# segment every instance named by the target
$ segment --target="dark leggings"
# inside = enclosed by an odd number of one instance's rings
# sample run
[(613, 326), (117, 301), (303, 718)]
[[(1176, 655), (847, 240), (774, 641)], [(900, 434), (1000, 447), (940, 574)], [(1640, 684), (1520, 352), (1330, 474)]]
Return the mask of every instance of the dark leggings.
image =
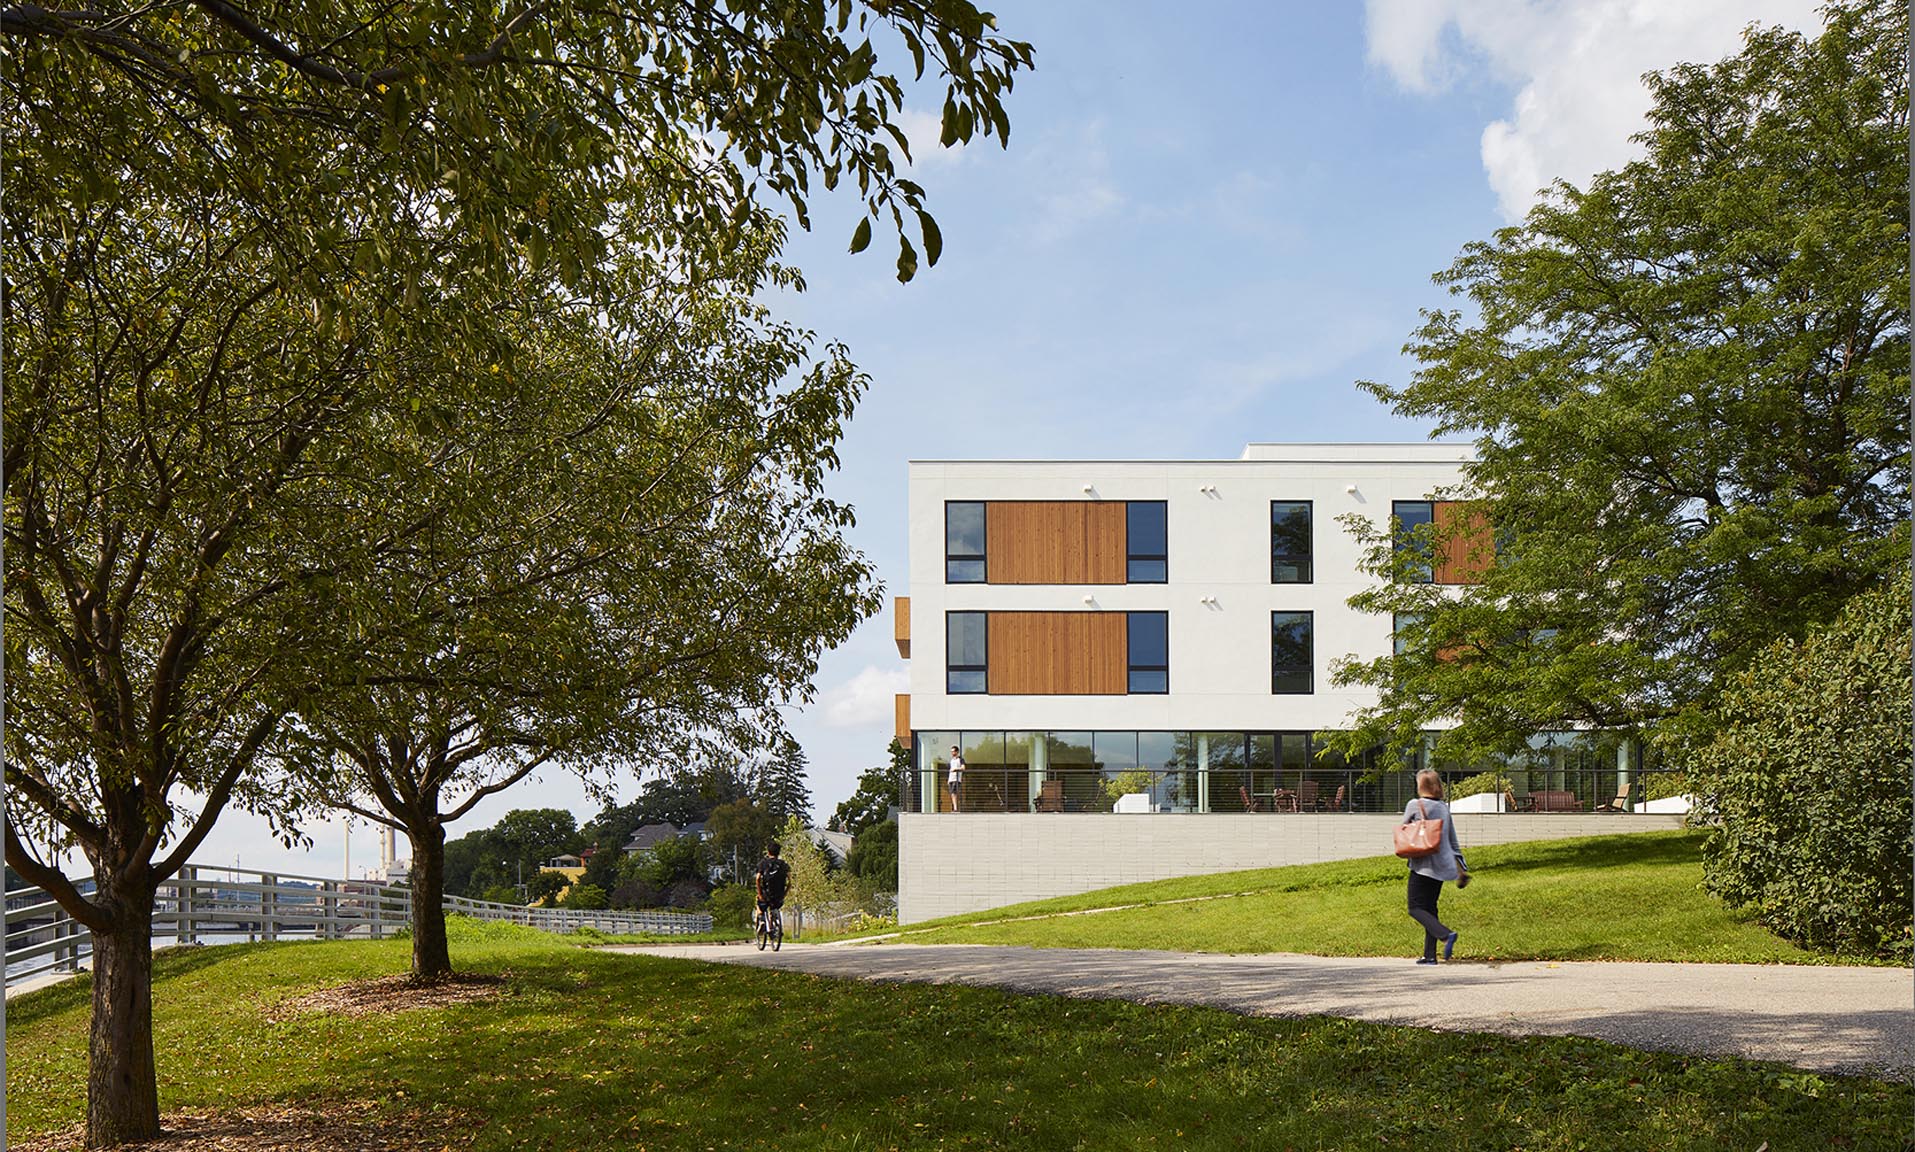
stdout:
[(1436, 959), (1438, 943), (1451, 933), (1440, 921), (1437, 914), (1438, 903), (1443, 881), (1411, 871), (1408, 880), (1408, 914), (1425, 929), (1424, 958)]

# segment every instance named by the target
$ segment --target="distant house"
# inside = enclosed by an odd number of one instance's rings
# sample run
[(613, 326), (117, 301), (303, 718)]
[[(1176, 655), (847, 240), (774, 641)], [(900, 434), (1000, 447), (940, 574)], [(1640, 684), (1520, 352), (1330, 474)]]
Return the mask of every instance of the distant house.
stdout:
[(828, 847), (841, 865), (846, 860), (855, 838), (849, 833), (835, 831), (823, 828), (813, 827), (807, 830), (814, 843), (820, 843)]
[(704, 821), (696, 821), (687, 824), (681, 828), (670, 823), (656, 822), (643, 824), (638, 827), (624, 846), (624, 852), (628, 857), (648, 854), (662, 842), (688, 835), (697, 836), (701, 841), (710, 838)]

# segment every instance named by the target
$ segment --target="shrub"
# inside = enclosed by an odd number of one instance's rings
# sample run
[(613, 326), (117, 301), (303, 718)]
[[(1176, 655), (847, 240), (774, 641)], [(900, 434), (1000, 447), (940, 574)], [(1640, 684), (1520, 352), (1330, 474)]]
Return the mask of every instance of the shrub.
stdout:
[(527, 886), (527, 902), (534, 904), (542, 902), (551, 907), (554, 901), (568, 886), (571, 882), (569, 877), (563, 873), (552, 870), (542, 870), (537, 872)]
[(1803, 946), (1837, 952), (1910, 959), (1911, 842), (1909, 817), (1910, 591), (1906, 575), (1887, 588), (1855, 597), (1832, 625), (1800, 642), (1782, 641), (1768, 649), (1724, 692), (1716, 738), (1700, 752), (1690, 774), (1698, 794), (1719, 818), (1704, 843), (1705, 885), (1732, 907), (1750, 909), (1768, 929)]
[(867, 826), (857, 833), (846, 860), (846, 869), (871, 888), (878, 891), (895, 892), (898, 888), (898, 823), (894, 820), (884, 820)]
[(1473, 795), (1488, 793), (1499, 793), (1511, 791), (1513, 787), (1510, 777), (1499, 771), (1490, 771), (1477, 774), (1448, 785), (1445, 790), (1449, 799), (1454, 800)]
[(1644, 800), (1649, 801), (1687, 795), (1692, 791), (1687, 774), (1682, 772), (1653, 772), (1644, 774)]
[(560, 907), (578, 910), (599, 910), (608, 908), (610, 902), (607, 894), (601, 887), (581, 881), (570, 886), (558, 902)]
[(750, 926), (750, 917), (755, 905), (754, 893), (750, 887), (741, 885), (723, 885), (711, 890), (708, 903), (715, 929), (731, 929), (744, 930)]
[(507, 884), (492, 885), (485, 889), (478, 898), (487, 902), (510, 904), (523, 904), (518, 890), (515, 886)]

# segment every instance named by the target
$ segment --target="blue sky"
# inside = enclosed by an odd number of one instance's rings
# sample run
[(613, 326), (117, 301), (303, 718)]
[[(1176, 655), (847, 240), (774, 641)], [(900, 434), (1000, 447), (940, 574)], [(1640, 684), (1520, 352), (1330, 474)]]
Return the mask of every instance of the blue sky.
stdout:
[[(905, 594), (905, 460), (947, 457), (1229, 458), (1247, 441), (1421, 440), (1429, 429), (1396, 417), (1353, 386), (1360, 379), (1404, 382), (1414, 367), (1399, 352), (1423, 309), (1447, 301), (1430, 280), (1466, 244), (1521, 216), (1537, 186), (1559, 177), (1576, 182), (1627, 160), (1647, 102), (1638, 78), (1644, 71), (1733, 54), (1749, 21), (1819, 27), (1810, 0), (1249, 0), (1170, 3), (1056, 0), (1014, 5), (1000, 0), (999, 27), (1036, 45), (1038, 71), (1020, 77), (1009, 101), (1012, 144), (936, 149), (935, 101), (911, 119), (917, 170), (946, 242), (941, 263), (899, 286), (882, 233), (861, 256), (846, 253), (857, 204), (843, 195), (813, 203), (813, 232), (794, 234), (786, 257), (804, 270), (809, 290), (773, 301), (782, 314), (846, 345), (874, 383), (845, 439), (832, 493), (859, 510), (854, 542), (876, 563), (891, 595)], [(822, 663), (818, 701), (790, 718), (807, 751), (819, 817), (850, 793), (859, 770), (882, 762), (904, 670), (881, 615)], [(342, 865), (341, 827), (314, 824), (312, 854), (279, 850), (258, 822), (233, 814), (215, 832), (200, 858), (335, 876)], [(464, 825), (481, 828), (512, 807), (569, 806), (584, 820), (596, 811), (576, 782), (557, 777), (524, 785), (484, 804)], [(353, 874), (378, 858), (373, 833), (362, 828), (353, 838)]]

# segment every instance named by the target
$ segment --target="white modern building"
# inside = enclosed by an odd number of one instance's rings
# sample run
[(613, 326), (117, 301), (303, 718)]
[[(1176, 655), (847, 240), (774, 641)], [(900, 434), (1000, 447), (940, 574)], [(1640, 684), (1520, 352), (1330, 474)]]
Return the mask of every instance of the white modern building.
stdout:
[[(910, 694), (898, 697), (898, 732), (915, 765), (900, 826), (900, 914), (906, 922), (1124, 882), (1380, 853), (1411, 786), (1404, 766), (1344, 761), (1322, 739), (1374, 697), (1330, 682), (1333, 660), (1389, 653), (1394, 622), (1354, 611), (1347, 601), (1369, 581), (1343, 516), (1414, 525), (1467, 514), (1441, 497), (1462, 485), (1468, 445), (1249, 445), (1239, 459), (1210, 461), (919, 461), (909, 465), (910, 589), (896, 604), (898, 649), (911, 660)], [(1492, 809), (1522, 805), (1530, 812), (1461, 817), (1463, 838), (1480, 843), (1675, 825), (1681, 817), (1598, 814), (1629, 782), (1629, 759), (1589, 733), (1537, 737), (1535, 771), (1521, 774), (1524, 795), (1485, 797)], [(1489, 549), (1432, 557), (1428, 577), (1439, 583), (1467, 583)], [(952, 789), (949, 750), (961, 746), (966, 769)]]

